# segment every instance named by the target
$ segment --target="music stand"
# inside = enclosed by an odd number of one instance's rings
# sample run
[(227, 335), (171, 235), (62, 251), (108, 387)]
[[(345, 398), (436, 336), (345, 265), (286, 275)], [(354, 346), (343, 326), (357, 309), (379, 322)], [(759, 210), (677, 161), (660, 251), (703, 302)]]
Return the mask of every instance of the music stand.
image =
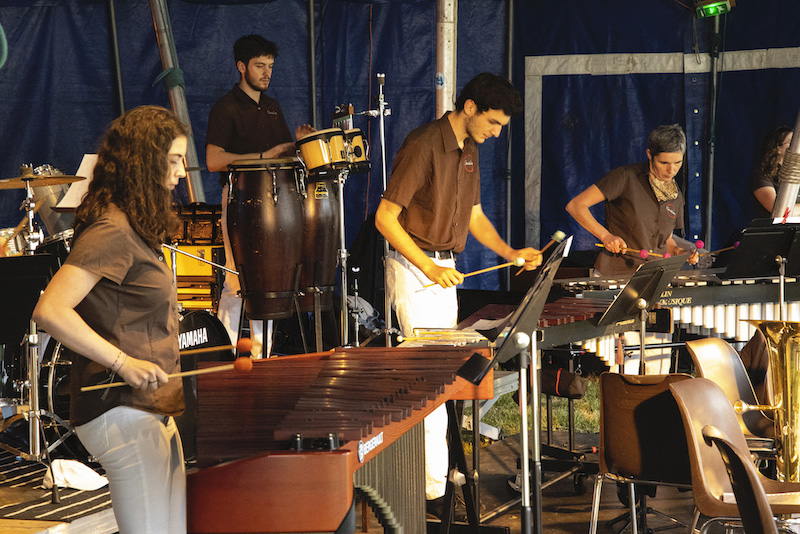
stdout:
[(639, 374), (645, 374), (645, 354), (644, 350), (645, 342), (647, 312), (651, 310), (660, 297), (663, 291), (681, 268), (686, 261), (686, 256), (677, 256), (673, 257), (651, 260), (640, 265), (628, 282), (616, 296), (609, 307), (598, 320), (597, 326), (606, 326), (640, 317), (640, 361)]
[[(531, 474), (528, 469), (522, 468), (521, 534), (530, 534), (535, 527), (537, 534), (542, 532), (542, 520), (541, 485), (542, 475), (541, 448), (539, 433), (540, 422), (539, 417), (540, 407), (538, 370), (540, 365), (535, 348), (534, 332), (538, 329), (538, 323), (551, 288), (554, 277), (563, 259), (568, 253), (572, 240), (571, 236), (559, 243), (539, 271), (537, 278), (526, 294), (518, 308), (503, 322), (492, 330), (491, 334), (496, 338), (498, 333), (510, 325), (510, 330), (490, 361), (479, 355), (473, 355), (456, 374), (461, 377), (477, 385), (494, 366), (496, 362), (506, 362), (515, 355), (519, 355), (519, 399), (521, 434), (521, 461), (523, 466), (533, 465), (533, 488), (530, 484)], [(530, 459), (527, 409), (529, 402), (527, 395), (528, 378), (527, 373), (531, 354), (535, 357), (532, 372), (536, 374), (532, 377), (530, 402), (533, 416), (533, 463)], [(536, 498), (535, 509), (531, 507), (531, 493)], [(449, 483), (447, 491), (451, 491)]]
[(718, 276), (723, 279), (752, 278), (768, 277), (780, 274), (780, 262), (776, 257), (780, 256), (785, 262), (785, 275), (792, 276), (800, 276), (800, 224), (795, 223), (779, 224), (773, 224), (773, 219), (756, 219), (751, 222), (751, 226), (743, 230), (739, 243), (734, 252), (733, 256), (724, 273)]

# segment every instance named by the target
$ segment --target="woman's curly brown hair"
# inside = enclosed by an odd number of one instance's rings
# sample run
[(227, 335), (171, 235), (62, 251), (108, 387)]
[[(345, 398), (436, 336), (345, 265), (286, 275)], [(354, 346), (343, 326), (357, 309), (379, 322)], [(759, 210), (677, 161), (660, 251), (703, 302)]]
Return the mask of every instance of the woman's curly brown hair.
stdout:
[(112, 202), (127, 215), (132, 228), (151, 247), (158, 248), (168, 236), (173, 234), (178, 224), (172, 209), (171, 191), (166, 186), (169, 166), (168, 155), (172, 142), (180, 136), (188, 136), (188, 128), (171, 112), (159, 106), (141, 106), (128, 111), (111, 123), (99, 148), (96, 165), (86, 194), (76, 213), (74, 225), (76, 237), (100, 217)]
[(778, 150), (792, 130), (786, 126), (779, 126), (767, 134), (762, 144), (760, 163), (760, 171), (766, 176), (771, 178), (775, 176), (779, 170), (778, 157)]

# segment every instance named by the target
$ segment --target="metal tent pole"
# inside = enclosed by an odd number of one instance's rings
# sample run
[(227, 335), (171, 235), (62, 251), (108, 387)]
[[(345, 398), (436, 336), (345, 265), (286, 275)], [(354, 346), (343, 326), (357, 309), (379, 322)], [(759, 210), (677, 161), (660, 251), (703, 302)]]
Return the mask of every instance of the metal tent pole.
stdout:
[[(512, 237), (511, 231), (512, 217), (512, 151), (512, 135), (511, 124), (506, 128), (507, 138), (506, 171), (506, 202), (505, 225), (505, 240), (510, 246)], [(507, 58), (507, 75), (509, 80), (512, 80), (513, 72), (513, 50), (514, 0), (508, 0), (508, 13), (507, 17), (508, 21)], [(503, 274), (505, 290), (510, 292), (511, 269), (506, 269)]]
[(719, 50), (719, 15), (714, 18), (714, 33), (711, 53), (711, 100), (710, 104), (711, 124), (708, 152), (707, 181), (706, 188), (706, 216), (705, 220), (706, 230), (704, 237), (707, 244), (711, 248), (712, 234), (713, 198), (714, 176), (715, 140), (716, 118), (717, 95), (718, 87), (718, 76), (719, 66), (718, 62)]
[[(182, 72), (179, 68), (168, 12), (164, 0), (150, 0), (150, 5), (153, 16), (158, 44), (164, 71), (159, 78), (164, 77), (167, 88), (172, 109), (181, 121), (189, 127), (189, 132), (186, 158), (188, 167), (196, 170), (199, 166), (184, 90)], [(188, 171), (186, 182), (190, 203), (205, 203), (206, 201), (202, 180), (199, 170)]]
[(308, 35), (309, 57), (310, 94), (311, 108), (311, 124), (318, 129), (317, 97), (316, 90), (316, 63), (315, 40), (315, 27), (314, 0), (308, 0)]
[(120, 113), (121, 114), (125, 111), (125, 107), (121, 69), (121, 64), (120, 60), (115, 11), (114, 4), (114, 0), (108, 0), (109, 16), (109, 21), (112, 50), (114, 61), (115, 78), (117, 87), (117, 93), (119, 101)]

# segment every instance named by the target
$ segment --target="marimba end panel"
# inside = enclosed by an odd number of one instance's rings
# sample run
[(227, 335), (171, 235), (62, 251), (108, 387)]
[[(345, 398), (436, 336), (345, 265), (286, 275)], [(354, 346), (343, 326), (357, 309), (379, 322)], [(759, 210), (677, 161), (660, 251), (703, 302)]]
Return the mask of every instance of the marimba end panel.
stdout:
[(353, 454), (347, 450), (334, 451), (274, 452), (187, 473), (187, 488), (188, 531), (195, 534), (236, 533), (335, 531), (341, 524), (353, 504), (353, 486), (352, 482)]

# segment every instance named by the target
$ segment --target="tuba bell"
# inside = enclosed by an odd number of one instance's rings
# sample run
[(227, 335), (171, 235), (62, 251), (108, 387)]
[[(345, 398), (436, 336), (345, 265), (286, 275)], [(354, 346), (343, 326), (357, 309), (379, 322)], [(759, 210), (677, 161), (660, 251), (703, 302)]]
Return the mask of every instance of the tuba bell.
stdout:
[(736, 411), (740, 413), (754, 409), (772, 412), (775, 424), (775, 444), (777, 456), (777, 476), (779, 481), (800, 482), (800, 416), (800, 322), (769, 320), (746, 320), (758, 329), (765, 336), (769, 359), (769, 376), (772, 386), (772, 401), (770, 405), (749, 406), (739, 401), (735, 405)]

